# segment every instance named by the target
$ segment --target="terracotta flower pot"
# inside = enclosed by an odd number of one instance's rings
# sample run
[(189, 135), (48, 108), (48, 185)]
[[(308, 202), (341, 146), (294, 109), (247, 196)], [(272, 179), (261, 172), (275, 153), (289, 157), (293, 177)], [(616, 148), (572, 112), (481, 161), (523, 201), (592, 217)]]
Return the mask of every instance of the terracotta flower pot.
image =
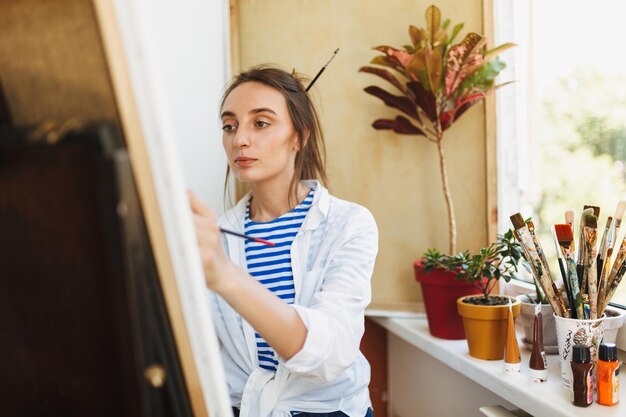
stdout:
[(420, 282), (427, 316), (430, 334), (443, 339), (459, 340), (465, 338), (464, 330), (462, 320), (457, 311), (456, 300), (462, 296), (480, 293), (473, 285), (462, 280), (457, 281), (456, 274), (444, 270), (436, 269), (427, 274), (422, 269), (423, 260), (414, 262), (415, 276), (417, 281)]
[[(509, 305), (486, 306), (469, 304), (464, 302), (464, 299), (472, 296), (466, 296), (458, 299), (457, 304), (458, 312), (462, 316), (469, 349), (469, 354), (473, 357), (486, 360), (499, 360), (503, 359), (507, 330), (507, 322), (509, 311)], [(515, 318), (520, 311), (520, 302), (516, 298), (503, 296), (512, 300), (512, 309)]]

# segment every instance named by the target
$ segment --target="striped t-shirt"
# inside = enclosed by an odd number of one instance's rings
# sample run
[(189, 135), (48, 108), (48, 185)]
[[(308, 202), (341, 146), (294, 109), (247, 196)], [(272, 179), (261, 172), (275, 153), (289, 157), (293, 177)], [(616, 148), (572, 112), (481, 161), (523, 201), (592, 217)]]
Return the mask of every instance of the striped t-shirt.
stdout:
[[(289, 212), (269, 222), (254, 222), (249, 219), (250, 207), (249, 202), (246, 210), (244, 231), (246, 235), (261, 238), (272, 242), (276, 246), (269, 246), (249, 240), (245, 241), (245, 250), (248, 272), (268, 289), (289, 304), (293, 304), (295, 300), (295, 292), (291, 262), (290, 250), (292, 243), (300, 228), (313, 200), (314, 190), (312, 189), (304, 200), (297, 206)], [(278, 363), (275, 352), (259, 334), (255, 332), (259, 366), (265, 370), (276, 371)]]

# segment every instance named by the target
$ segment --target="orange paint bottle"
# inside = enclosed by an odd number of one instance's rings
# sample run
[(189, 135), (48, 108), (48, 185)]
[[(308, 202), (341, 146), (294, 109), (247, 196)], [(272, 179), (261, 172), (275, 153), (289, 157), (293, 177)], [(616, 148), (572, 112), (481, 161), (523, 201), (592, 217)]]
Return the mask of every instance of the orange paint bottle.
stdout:
[(596, 364), (597, 368), (597, 389), (598, 397), (597, 402), (602, 405), (613, 406), (619, 402), (619, 370), (620, 362), (617, 357), (617, 349), (614, 343), (600, 344), (599, 357)]

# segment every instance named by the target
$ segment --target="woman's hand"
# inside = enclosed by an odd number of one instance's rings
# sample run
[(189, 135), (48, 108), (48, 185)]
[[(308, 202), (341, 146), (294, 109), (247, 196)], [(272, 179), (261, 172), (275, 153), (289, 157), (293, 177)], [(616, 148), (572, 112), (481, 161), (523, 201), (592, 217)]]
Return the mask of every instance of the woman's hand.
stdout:
[(228, 276), (227, 271), (231, 263), (225, 254), (220, 242), (221, 234), (216, 217), (214, 212), (205, 205), (190, 191), (188, 192), (191, 210), (192, 208), (193, 217), (197, 240), (202, 262), (206, 283), (209, 288), (219, 293), (222, 287), (228, 283)]

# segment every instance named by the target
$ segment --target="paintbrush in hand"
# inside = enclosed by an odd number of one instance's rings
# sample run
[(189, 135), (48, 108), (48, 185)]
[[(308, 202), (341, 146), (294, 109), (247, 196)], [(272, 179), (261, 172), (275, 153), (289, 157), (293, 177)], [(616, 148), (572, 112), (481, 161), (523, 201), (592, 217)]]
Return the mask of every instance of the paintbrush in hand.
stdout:
[(220, 228), (220, 231), (223, 233), (232, 235), (238, 237), (254, 241), (258, 243), (259, 243), (270, 246), (275, 246), (275, 244), (266, 240), (259, 238), (249, 236), (232, 231), (226, 229)]

